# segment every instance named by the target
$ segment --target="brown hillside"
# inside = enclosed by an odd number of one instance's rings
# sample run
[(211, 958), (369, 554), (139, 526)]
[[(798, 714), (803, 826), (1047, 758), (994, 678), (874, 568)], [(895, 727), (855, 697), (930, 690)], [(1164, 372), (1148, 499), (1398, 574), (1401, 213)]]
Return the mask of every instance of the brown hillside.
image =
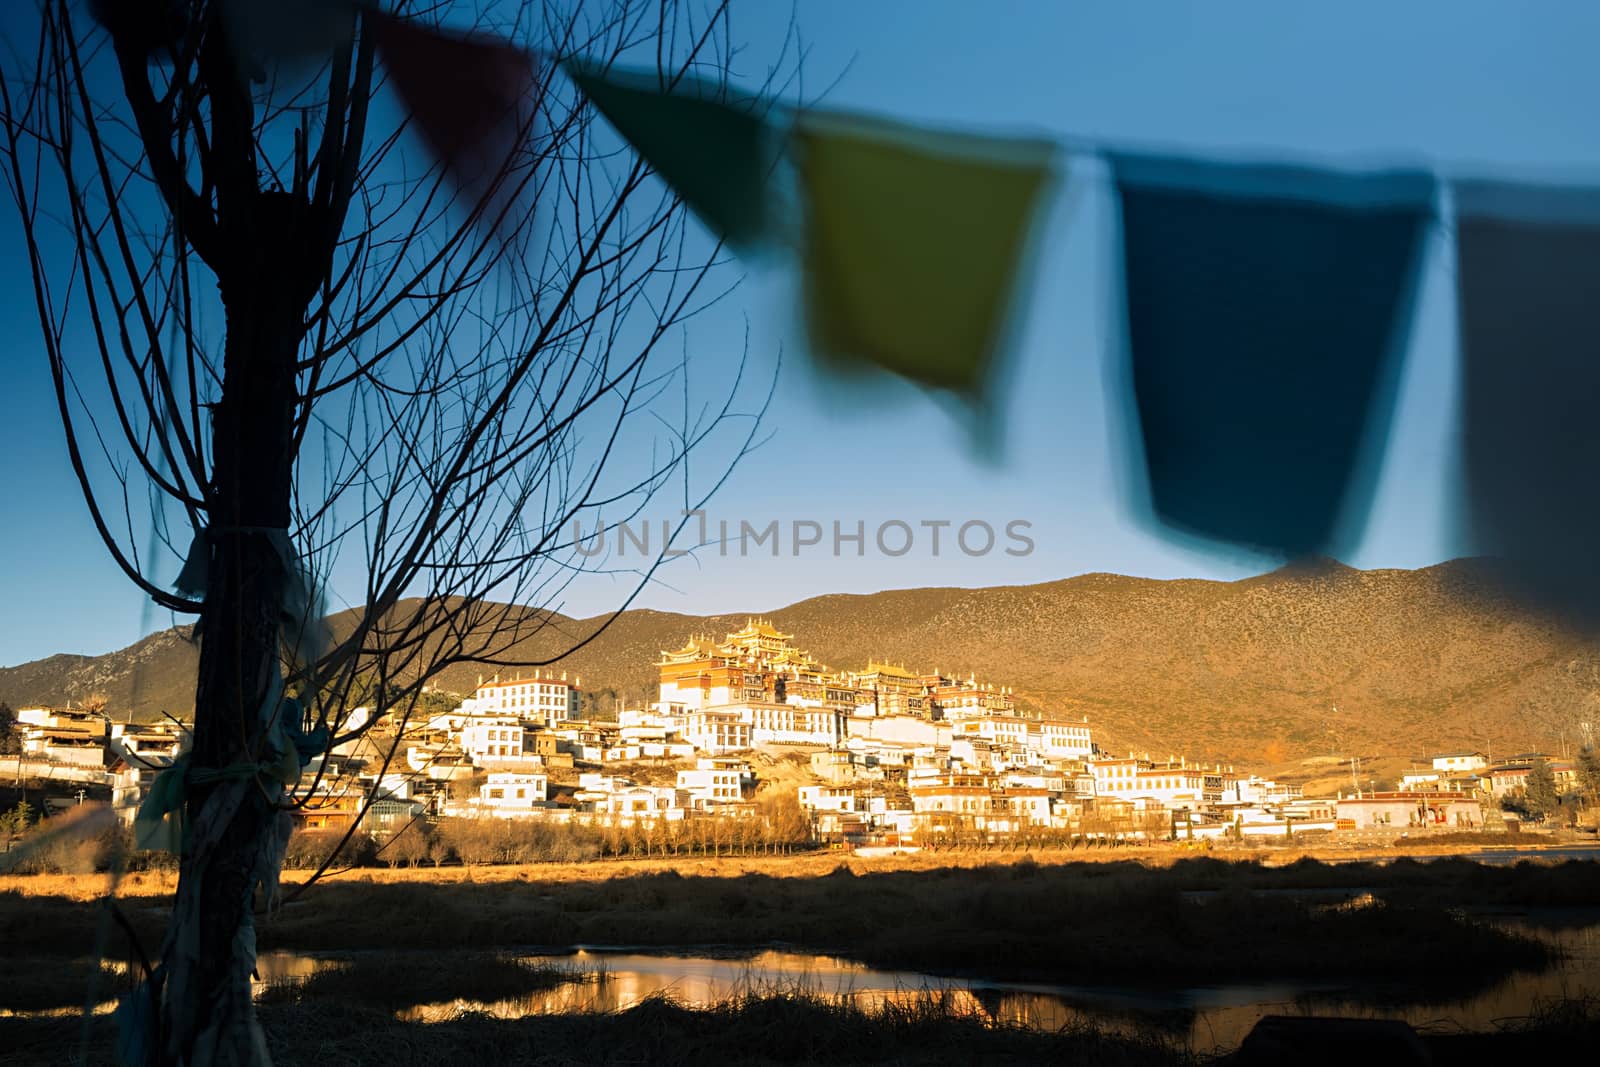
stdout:
[[(1040, 585), (975, 589), (934, 588), (818, 597), (764, 614), (832, 667), (860, 667), (869, 656), (1015, 686), (1023, 703), (1046, 711), (1088, 715), (1107, 746), (1256, 762), (1359, 747), (1365, 753), (1412, 753), (1445, 746), (1552, 747), (1580, 720), (1593, 717), (1590, 679), (1600, 676), (1598, 647), (1511, 604), (1496, 593), (1493, 570), (1485, 561), (1460, 560), (1425, 569), (1360, 571), (1327, 560), (1299, 565), (1238, 582), (1160, 581), (1097, 573)], [(0, 698), (16, 705), (106, 693), (115, 709), (134, 699), (141, 714), (184, 707), (193, 648), (171, 635), (158, 635), (119, 653), (97, 658), (55, 657), (0, 672)], [(561, 663), (606, 707), (616, 696), (636, 701), (649, 694), (656, 655), (697, 632), (718, 634), (743, 624), (745, 614), (702, 617), (635, 609), (622, 615), (605, 634)], [(480, 670), (465, 665), (446, 672), (440, 684), (457, 692), (471, 691)], [(557, 651), (557, 634), (549, 631), (525, 645), (529, 659)], [(590, 635), (600, 620), (556, 619), (558, 629), (574, 636)]]
[(131, 713), (140, 720), (160, 717), (163, 711), (187, 719), (192, 713), (196, 672), (198, 668), (198, 647), (188, 641), (189, 626), (159, 631), (123, 649), (100, 656), (59, 654), (10, 668), (0, 667), (0, 700), (16, 707), (35, 705), (57, 706), (102, 694), (107, 700), (107, 712), (120, 719)]

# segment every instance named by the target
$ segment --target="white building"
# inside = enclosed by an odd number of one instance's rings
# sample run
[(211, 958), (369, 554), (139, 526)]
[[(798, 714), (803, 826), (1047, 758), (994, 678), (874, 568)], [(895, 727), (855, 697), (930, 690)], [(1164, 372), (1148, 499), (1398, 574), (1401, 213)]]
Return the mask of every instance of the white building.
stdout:
[(1068, 792), (1068, 778), (1063, 772), (1048, 767), (1028, 767), (1009, 770), (1001, 776), (1001, 786), (1010, 789), (1038, 789), (1057, 794)]
[(661, 819), (674, 821), (683, 819), (687, 813), (686, 794), (674, 788), (630, 785), (595, 800), (593, 809), (596, 814), (622, 821)]
[(834, 746), (844, 739), (846, 715), (843, 710), (827, 706), (809, 705), (797, 701), (786, 703), (752, 703), (735, 707), (751, 724), (751, 744), (794, 743)]
[(944, 721), (935, 721), (907, 715), (887, 715), (883, 716), (850, 716), (846, 722), (847, 735), (852, 739), (858, 738), (868, 741), (885, 741), (906, 745), (948, 748), (952, 738), (952, 724)]
[(1410, 791), (1422, 788), (1436, 787), (1442, 780), (1444, 772), (1434, 769), (1425, 769), (1417, 768), (1404, 772), (1400, 780), (1400, 791)]
[(507, 815), (528, 812), (545, 804), (547, 800), (547, 776), (539, 773), (511, 772), (491, 772), (479, 791), (478, 803), (486, 813)]
[(1086, 760), (1095, 753), (1089, 726), (1086, 719), (1081, 722), (1046, 718), (1030, 722), (1027, 743), (1029, 748), (1048, 759), (1063, 759)]
[(477, 764), (484, 766), (524, 761), (524, 728), (517, 719), (507, 716), (471, 718), (462, 727), (460, 733), (460, 745), (463, 752)]
[(813, 785), (800, 787), (798, 791), (798, 803), (807, 810), (848, 814), (857, 812), (857, 795), (854, 788), (847, 786)]
[(714, 754), (728, 753), (749, 749), (752, 745), (752, 723), (737, 710), (723, 707), (690, 710), (685, 715), (683, 737), (699, 751)]
[(1008, 762), (1007, 751), (1016, 751), (1021, 755), (1020, 750), (1012, 750), (975, 737), (959, 737), (951, 742), (948, 752), (950, 759), (963, 765), (970, 773), (997, 772), (1005, 768)]
[(165, 756), (169, 762), (183, 751), (188, 742), (189, 734), (163, 725), (139, 726), (122, 723), (111, 723), (109, 733), (108, 749), (113, 757), (129, 758), (131, 762)]
[(584, 772), (579, 775), (577, 800), (593, 799), (586, 794), (604, 794), (619, 791), (633, 784), (631, 780), (622, 776), (593, 772)]
[(688, 793), (693, 806), (700, 808), (742, 801), (742, 790), (739, 770), (730, 768), (719, 767), (711, 760), (694, 769), (684, 769), (677, 772), (677, 789)]
[(1197, 810), (1206, 802), (1205, 789), (1206, 773), (1200, 768), (1177, 767), (1168, 765), (1141, 769), (1137, 776), (1138, 788), (1134, 797), (1156, 802), (1161, 808)]
[(412, 799), (414, 784), (413, 777), (408, 774), (392, 772), (379, 777), (363, 778), (369, 781), (372, 795), (377, 798), (398, 801), (408, 801)]
[(174, 756), (151, 754), (146, 757), (118, 757), (114, 762), (110, 771), (112, 783), (112, 809), (122, 821), (131, 824), (137, 815), (137, 810), (157, 776), (174, 762)]
[(23, 737), (21, 748), (23, 754), (54, 763), (67, 764), (86, 769), (104, 769), (107, 760), (106, 740), (103, 733), (95, 734), (92, 730), (67, 727), (34, 729)]
[(471, 761), (453, 745), (427, 745), (420, 744), (407, 747), (406, 762), (409, 769), (434, 781), (449, 782), (463, 781), (470, 778), (476, 770)]
[(1027, 746), (1030, 732), (1030, 720), (1012, 716), (985, 715), (961, 720), (954, 725), (954, 738), (981, 739), (995, 746), (1022, 749)]
[(619, 713), (619, 722), (625, 738), (642, 740), (647, 736), (669, 746), (675, 737), (703, 752), (716, 754), (737, 751), (761, 744), (810, 744), (834, 747), (845, 738), (845, 713), (839, 709), (793, 699), (784, 703), (747, 701), (722, 704), (698, 701), (699, 690), (694, 691), (697, 699), (689, 704), (663, 701), (650, 710), (632, 709)]
[(81, 710), (43, 707), (31, 707), (15, 709), (15, 721), (18, 727), (29, 727), (37, 729), (55, 729), (71, 727), (90, 728), (103, 735), (107, 719), (102, 715)]
[(1102, 759), (1091, 761), (1089, 767), (1095, 779), (1095, 796), (1107, 798), (1129, 800), (1139, 795), (1138, 773), (1142, 765), (1141, 761), (1132, 757), (1124, 759)]
[(1049, 825), (1052, 816), (1051, 793), (1045, 788), (1009, 787), (994, 791), (992, 803), (995, 809), (1010, 815), (1018, 825)]
[(474, 695), (452, 711), (436, 717), (428, 723), (430, 729), (455, 733), (464, 728), (471, 720), (482, 717), (511, 718), (530, 721), (549, 728), (561, 721), (580, 718), (581, 691), (579, 680), (575, 677), (569, 682), (565, 673), (558, 677), (541, 673), (529, 678), (516, 678), (504, 681), (496, 679), (479, 685)]
[(922, 745), (876, 740), (860, 737), (851, 737), (845, 743), (844, 748), (855, 756), (858, 766), (874, 771), (877, 777), (882, 777), (883, 768), (898, 768), (911, 766), (918, 757), (932, 757), (940, 751), (933, 744)]

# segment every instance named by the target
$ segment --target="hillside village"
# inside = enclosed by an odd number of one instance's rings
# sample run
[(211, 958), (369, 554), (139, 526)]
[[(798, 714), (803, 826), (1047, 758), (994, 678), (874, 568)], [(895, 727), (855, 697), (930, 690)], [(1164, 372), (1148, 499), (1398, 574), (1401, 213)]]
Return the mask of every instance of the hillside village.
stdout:
[[(1291, 761), (1325, 756), (1422, 755), (1467, 747), (1498, 754), (1575, 749), (1579, 721), (1590, 718), (1600, 689), (1600, 643), (1526, 611), (1502, 594), (1503, 581), (1492, 561), (1462, 559), (1419, 570), (1357, 570), (1326, 561), (1308, 562), (1234, 582), (1147, 579), (1097, 573), (1035, 585), (894, 590), (862, 595), (823, 595), (774, 610), (770, 621), (825, 663), (856, 668), (873, 659), (1004, 682), (1024, 708), (1080, 718), (1087, 712), (1103, 749), (1184, 753), (1204, 760), (1278, 770)], [(542, 612), (528, 634), (502, 651), (507, 661), (552, 662), (582, 679), (583, 717), (612, 720), (619, 704), (642, 705), (658, 700), (660, 650), (680, 648), (690, 633), (723, 634), (743, 628), (748, 614), (699, 616), (641, 609), (583, 619)], [(15, 707), (60, 706), (102, 696), (117, 720), (156, 721), (170, 713), (186, 719), (194, 698), (198, 647), (182, 627), (155, 633), (128, 647), (96, 656), (59, 655), (0, 669), (0, 699)], [(437, 676), (441, 709), (473, 694), (487, 668), (462, 663)], [(328, 621), (341, 636), (354, 617), (342, 612)], [(1403, 762), (1384, 765), (1385, 778), (1398, 778)]]
[[(346, 830), (354, 823), (378, 840), (418, 821), (491, 818), (563, 824), (678, 824), (709, 818), (758, 819), (758, 794), (792, 793), (814, 842), (865, 848), (911, 848), (1043, 834), (1156, 839), (1272, 838), (1313, 833), (1394, 836), (1438, 830), (1516, 830), (1531, 791), (1576, 797), (1591, 788), (1576, 762), (1530, 752), (1492, 762), (1478, 752), (1440, 753), (1422, 762), (1383, 792), (1358, 789), (1323, 798), (1230, 765), (1102, 750), (1086, 716), (1021, 711), (1007, 686), (875, 661), (856, 671), (831, 671), (764, 619), (717, 638), (699, 635), (658, 658), (659, 698), (645, 705), (616, 707), (611, 719), (582, 718), (581, 679), (554, 672), (481, 680), (473, 695), (421, 722), (355, 708), (339, 731), (356, 736), (306, 767), (291, 815), (302, 831)], [(70, 804), (102, 796), (129, 822), (157, 776), (184, 752), (187, 736), (178, 723), (131, 726), (100, 710), (27, 708), (17, 712), (21, 754), (0, 759), (0, 777), (67, 785)]]

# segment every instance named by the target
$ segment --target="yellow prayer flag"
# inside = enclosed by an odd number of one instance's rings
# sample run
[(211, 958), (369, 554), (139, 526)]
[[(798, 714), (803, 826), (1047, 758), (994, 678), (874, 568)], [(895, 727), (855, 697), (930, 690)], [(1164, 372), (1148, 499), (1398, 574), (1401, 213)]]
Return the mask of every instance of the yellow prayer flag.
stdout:
[(832, 113), (806, 112), (797, 118), (794, 149), (805, 211), (803, 250), (808, 323), (815, 354), (839, 369), (871, 363), (921, 384), (973, 396), (981, 393), (1000, 347), (1038, 205), (1051, 177), (1055, 145), (1044, 141), (994, 138), (934, 131)]

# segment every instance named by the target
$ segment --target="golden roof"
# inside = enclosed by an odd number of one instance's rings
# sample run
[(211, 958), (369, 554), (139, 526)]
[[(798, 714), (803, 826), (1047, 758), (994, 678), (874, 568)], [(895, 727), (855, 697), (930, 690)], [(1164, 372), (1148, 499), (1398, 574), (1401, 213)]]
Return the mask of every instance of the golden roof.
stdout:
[(756, 635), (789, 640), (794, 635), (783, 633), (775, 628), (768, 619), (748, 617), (744, 629), (728, 634), (726, 640), (730, 642), (739, 637)]
[(915, 679), (919, 677), (913, 674), (902, 666), (874, 661), (869, 661), (866, 669), (862, 674), (878, 674), (886, 676), (910, 679)]
[(696, 635), (690, 637), (685, 645), (680, 649), (672, 651), (662, 650), (661, 655), (664, 661), (674, 657), (680, 657), (701, 656), (714, 657), (720, 654), (719, 646), (711, 637), (703, 635)]

